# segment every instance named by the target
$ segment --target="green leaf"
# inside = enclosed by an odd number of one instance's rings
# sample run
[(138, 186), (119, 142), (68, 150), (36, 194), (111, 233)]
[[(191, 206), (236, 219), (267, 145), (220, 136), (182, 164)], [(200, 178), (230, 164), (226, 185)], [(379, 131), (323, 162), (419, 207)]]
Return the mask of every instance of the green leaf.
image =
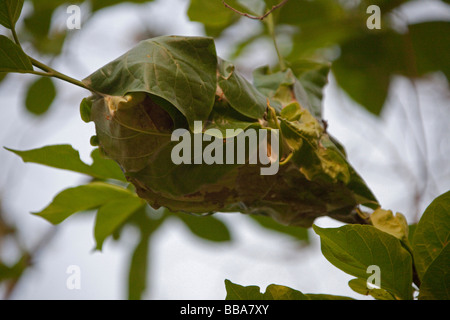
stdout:
[(146, 210), (149, 207), (143, 206), (131, 217), (130, 221), (138, 227), (140, 235), (140, 238), (132, 254), (128, 272), (128, 300), (138, 300), (142, 298), (142, 295), (146, 290), (149, 271), (149, 266), (148, 261), (149, 257), (150, 243), (152, 235), (162, 224), (165, 221), (166, 215), (162, 215), (159, 219), (153, 219), (148, 216)]
[(229, 280), (225, 280), (225, 285), (227, 293), (226, 300), (353, 300), (352, 298), (341, 296), (322, 294), (304, 294), (301, 292), (285, 286), (272, 284), (267, 287), (265, 293), (261, 293), (259, 286), (243, 286), (233, 283)]
[[(281, 130), (286, 140), (293, 152), (293, 161), (297, 163), (301, 169), (302, 173), (310, 180), (316, 180), (325, 179), (333, 181), (342, 181), (347, 185), (352, 177), (349, 164), (344, 157), (326, 134), (318, 121), (305, 109), (300, 108), (297, 103), (298, 111), (292, 110), (293, 106), (288, 106), (287, 110), (281, 114)], [(288, 121), (282, 117), (287, 115), (295, 121)]]
[(381, 275), (381, 288), (389, 292), (400, 299), (412, 299), (412, 259), (410, 254), (402, 245), (400, 241), (391, 235), (377, 229), (372, 226), (360, 225), (348, 225), (338, 228), (321, 228), (313, 226), (315, 232), (320, 236), (322, 253), (328, 261), (343, 271), (358, 278), (365, 279), (369, 276), (367, 272), (368, 267), (374, 265), (379, 267)]
[(128, 300), (140, 300), (147, 286), (147, 282), (149, 249), (149, 244), (151, 236), (151, 232), (146, 232), (141, 229), (140, 235), (140, 239), (134, 250), (132, 255), (128, 273)]
[(371, 5), (376, 5), (380, 7), (382, 15), (387, 14), (392, 10), (396, 8), (409, 1), (411, 0), (361, 0), (359, 6), (360, 8), (365, 15), (366, 13), (367, 7)]
[[(181, 211), (199, 213), (210, 212), (207, 205), (213, 205), (216, 207), (221, 196), (228, 196), (230, 185), (235, 178), (237, 164), (228, 164), (226, 165), (213, 163), (209, 165), (203, 163), (199, 164), (194, 164), (194, 153), (192, 154), (191, 163), (189, 164), (182, 163), (178, 165), (173, 163), (171, 155), (173, 150), (177, 143), (173, 142), (160, 149), (156, 157), (154, 158), (152, 163), (136, 173), (130, 172), (127, 175), (132, 178), (137, 178), (146, 185), (147, 189), (154, 190), (158, 190), (163, 195), (167, 195), (169, 199), (176, 197), (182, 201), (193, 201), (192, 205), (198, 208), (204, 206), (205, 209), (200, 211), (195, 210), (186, 203), (186, 207), (181, 206), (172, 207), (162, 203), (162, 197), (155, 199), (157, 203), (169, 208), (172, 211)], [(212, 188), (207, 186), (222, 180), (221, 189)], [(192, 134), (191, 142), (195, 139), (195, 134)], [(176, 201), (172, 204), (175, 205)]]
[(8, 73), (4, 72), (0, 72), (0, 84), (3, 82), (6, 77)]
[(219, 60), (219, 67), (218, 83), (224, 94), (225, 98), (236, 111), (247, 117), (254, 119), (259, 119), (263, 116), (267, 106), (267, 98), (262, 94), (248, 81), (235, 70), (235, 66), (229, 62), (223, 60)]
[(16, 23), (21, 13), (24, 1), (25, 0), (2, 0), (0, 3), (0, 24), (1, 24), (7, 28), (12, 29), (14, 29)]
[(37, 115), (42, 115), (47, 112), (50, 107), (56, 96), (56, 89), (52, 79), (45, 77), (41, 77), (30, 85), (27, 92), (25, 103), (26, 109), (31, 113)]
[(48, 34), (50, 30), (53, 12), (58, 6), (62, 4), (62, 1), (57, 1), (53, 3), (47, 3), (43, 5), (43, 2), (49, 2), (47, 1), (33, 1), (33, 10), (30, 15), (25, 16), (24, 20), (24, 24), (27, 30), (36, 38), (40, 40), (44, 39)]
[(225, 242), (231, 240), (231, 236), (228, 227), (223, 222), (211, 215), (206, 216), (202, 216), (190, 214), (182, 213), (175, 214), (189, 229), (193, 234), (203, 239), (216, 242)]
[[(204, 27), (206, 34), (213, 37), (219, 37), (223, 31), (237, 22), (241, 17), (240, 15), (225, 7), (221, 0), (191, 0), (187, 13), (188, 16), (191, 21), (200, 22)], [(245, 12), (254, 13), (256, 11), (261, 12), (264, 8), (264, 3), (260, 0), (228, 0), (227, 4), (238, 10)]]
[(256, 215), (251, 215), (250, 217), (261, 226), (266, 229), (287, 235), (297, 240), (309, 243), (309, 234), (308, 229), (299, 227), (291, 226), (286, 226), (279, 223), (268, 217)]
[(39, 212), (34, 213), (34, 214), (42, 217), (53, 224), (59, 224), (73, 214), (78, 212), (96, 209), (112, 201), (116, 201), (120, 199), (135, 197), (135, 194), (129, 190), (121, 187), (106, 183), (100, 182), (94, 182), (89, 184), (67, 189), (60, 192), (46, 208)]
[(255, 87), (266, 96), (281, 104), (282, 108), (292, 103), (297, 102), (304, 108), (313, 113), (308, 97), (303, 87), (293, 73), (291, 69), (287, 69), (286, 71), (280, 71), (273, 73), (266, 67), (256, 69), (253, 74)]
[(29, 266), (29, 263), (30, 255), (28, 252), (24, 252), (21, 256), (17, 261), (16, 263), (11, 266), (5, 264), (0, 261), (0, 284), (1, 282), (9, 280), (14, 281), (18, 281), (23, 274)]
[(450, 245), (447, 244), (440, 252), (439, 254), (432, 262), (428, 267), (424, 275), (423, 276), (418, 299), (421, 300), (450, 300), (450, 274), (449, 270), (450, 262)]
[(125, 177), (120, 169), (114, 161), (100, 157), (99, 151), (95, 150), (90, 154), (94, 161), (91, 166), (88, 165), (81, 161), (79, 152), (74, 149), (71, 145), (54, 145), (26, 151), (21, 151), (5, 148), (5, 149), (14, 153), (21, 157), (24, 162), (30, 162), (48, 166), (60, 169), (68, 170), (88, 175), (102, 179), (113, 179), (125, 181)]
[(332, 0), (318, 0), (314, 1), (289, 1), (282, 7), (278, 10), (280, 14), (277, 21), (279, 24), (304, 25), (310, 22), (326, 22), (341, 17), (342, 9), (338, 2)]
[(88, 98), (84, 98), (80, 104), (80, 115), (82, 120), (87, 123), (91, 121), (91, 116), (92, 100)]
[(136, 211), (145, 204), (142, 199), (141, 199), (136, 196), (131, 197), (110, 201), (100, 207), (97, 213), (94, 232), (96, 243), (96, 250), (102, 250), (102, 246), (105, 239), (112, 234)]
[(439, 255), (444, 248), (448, 245), (450, 238), (450, 221), (449, 217), (450, 211), (450, 190), (434, 199), (424, 212), (416, 228), (412, 242), (412, 245), (414, 253), (414, 261), (420, 279), (422, 279), (426, 273), (428, 268)]
[(213, 38), (194, 37), (164, 36), (143, 41), (135, 47), (114, 61), (108, 64), (88, 77), (84, 82), (97, 91), (102, 93), (120, 97), (132, 92), (145, 92), (163, 99), (172, 105), (185, 116), (192, 129), (194, 121), (206, 121), (212, 109), (215, 100), (217, 59)]
[[(161, 150), (160, 149), (170, 142), (169, 128), (165, 128), (158, 130), (157, 124), (163, 124), (167, 122), (168, 114), (149, 97), (142, 104), (126, 109), (118, 109), (115, 111), (111, 111), (112, 99), (117, 97), (107, 97), (107, 99), (99, 98), (94, 98), (90, 114), (91, 120), (95, 122), (96, 132), (99, 142), (99, 147), (106, 156), (118, 162), (125, 172), (137, 172), (141, 170), (148, 164), (150, 159)], [(155, 115), (148, 109), (156, 111)], [(147, 119), (147, 121), (140, 121), (140, 119)]]
[(25, 73), (34, 70), (30, 60), (20, 47), (5, 36), (0, 35), (0, 72), (10, 72)]
[[(202, 23), (204, 25), (206, 33), (209, 35), (217, 37), (226, 29), (238, 21), (241, 17), (240, 15), (230, 9), (225, 7), (221, 0), (191, 0), (187, 13), (190, 20), (193, 21)], [(245, 12), (250, 14), (259, 15), (263, 14), (265, 6), (264, 1), (260, 0), (227, 0), (227, 4), (233, 8), (242, 12)]]
[(353, 298), (345, 296), (332, 295), (328, 294), (310, 294), (305, 294), (305, 296), (310, 300), (354, 300)]
[(225, 284), (227, 294), (226, 296), (226, 300), (263, 300), (264, 297), (260, 290), (259, 286), (246, 286), (246, 287), (236, 284), (232, 283), (231, 281), (226, 279)]
[[(328, 76), (331, 68), (331, 64), (327, 63), (323, 63), (311, 61), (297, 61), (291, 65), (291, 68), (303, 86), (308, 97), (312, 110), (313, 115), (320, 119), (322, 118), (323, 92), (325, 87), (328, 83)], [(305, 70), (302, 72), (299, 70)]]
[[(234, 130), (240, 129), (245, 130), (250, 127), (257, 128), (261, 127), (257, 121), (244, 116), (231, 107), (229, 103), (219, 97), (216, 97), (216, 102), (212, 111), (208, 122), (203, 126), (203, 130), (206, 131), (209, 129), (218, 129), (221, 133), (221, 137), (226, 138), (230, 138), (237, 135), (239, 131)], [(231, 137), (227, 132), (228, 128), (234, 131), (234, 133)]]
[(25, 17), (24, 24), (28, 33), (32, 36), (29, 40), (32, 44), (34, 48), (43, 54), (59, 55), (61, 53), (66, 37), (68, 33), (68, 29), (52, 30), (51, 25), (53, 15), (56, 9), (66, 3), (64, 10), (68, 7), (66, 1), (62, 1), (58, 0), (54, 1), (37, 1), (35, 0), (33, 4), (33, 11)]
[(315, 1), (290, 1), (281, 9), (278, 24), (289, 24), (295, 27), (296, 31), (292, 37), (292, 48), (287, 60), (292, 61), (299, 59), (314, 59), (327, 56), (322, 52), (324, 48), (331, 48), (352, 38), (361, 33), (361, 27), (365, 28), (367, 15), (348, 14), (337, 1), (331, 0), (317, 0)]
[(333, 72), (340, 87), (354, 100), (374, 115), (380, 115), (389, 91), (390, 82), (391, 76), (398, 68), (404, 64), (401, 45), (402, 41), (401, 36), (394, 33), (386, 31), (381, 33), (369, 34), (348, 41), (341, 46), (341, 55), (332, 65)]
[(206, 26), (218, 28), (219, 27), (229, 26), (230, 23), (233, 19), (234, 13), (230, 10), (226, 9), (220, 1), (202, 0), (191, 0), (187, 13), (190, 20), (193, 21), (200, 22)]
[[(91, 153), (91, 158), (94, 160), (90, 167), (91, 176), (96, 177), (100, 179), (112, 179), (126, 182), (127, 181), (122, 171), (116, 162), (110, 159), (108, 159), (101, 155), (100, 149), (96, 148)], [(85, 173), (89, 174), (89, 172)]]
[(367, 284), (367, 280), (359, 278), (355, 279), (350, 280), (348, 284), (351, 289), (356, 292), (363, 295), (370, 295), (376, 299), (379, 300), (395, 300), (395, 297), (385, 290), (380, 288), (368, 288)]
[(415, 70), (406, 74), (417, 72), (419, 76), (428, 74), (429, 72), (442, 71), (449, 80), (450, 78), (450, 21), (429, 21), (427, 22), (413, 24), (408, 26), (410, 39), (414, 52), (415, 66)]
[(264, 294), (264, 299), (269, 300), (309, 300), (307, 296), (299, 291), (292, 289), (288, 287), (279, 285), (271, 284), (266, 288), (266, 292)]
[(154, 0), (128, 0), (126, 1), (122, 0), (91, 0), (92, 7), (92, 11), (97, 11), (105, 8), (108, 7), (120, 4), (126, 2), (140, 4), (148, 2), (152, 2)]

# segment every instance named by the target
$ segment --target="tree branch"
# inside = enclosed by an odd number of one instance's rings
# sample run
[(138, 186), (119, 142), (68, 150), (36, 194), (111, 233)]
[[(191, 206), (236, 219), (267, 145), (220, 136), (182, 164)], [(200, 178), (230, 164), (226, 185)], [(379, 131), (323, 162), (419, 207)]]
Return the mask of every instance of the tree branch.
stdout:
[(262, 21), (263, 20), (268, 16), (275, 10), (285, 5), (289, 0), (284, 0), (280, 3), (279, 4), (274, 6), (268, 11), (263, 15), (259, 16), (250, 15), (250, 14), (242, 12), (232, 7), (223, 0), (222, 1), (223, 5), (229, 9), (240, 15), (244, 16), (251, 19), (258, 20)]

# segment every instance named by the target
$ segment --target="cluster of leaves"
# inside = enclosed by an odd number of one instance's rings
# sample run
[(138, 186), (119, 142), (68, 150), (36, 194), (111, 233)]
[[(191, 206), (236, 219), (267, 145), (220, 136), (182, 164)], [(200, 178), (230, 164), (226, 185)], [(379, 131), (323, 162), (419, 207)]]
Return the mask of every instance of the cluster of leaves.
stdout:
[[(323, 65), (309, 72), (319, 83), (304, 79), (309, 86), (306, 90), (291, 69), (271, 73), (267, 70), (259, 70), (255, 77), (256, 87), (238, 73), (233, 65), (216, 57), (213, 38), (195, 37), (163, 36), (144, 41), (117, 59), (95, 72), (83, 81), (97, 93), (83, 101), (81, 108), (84, 118), (95, 122), (98, 142), (102, 152), (119, 164), (128, 180), (134, 185), (139, 196), (146, 200), (154, 207), (166, 207), (172, 210), (198, 213), (229, 212), (257, 213), (270, 216), (285, 224), (310, 227), (316, 217), (328, 215), (351, 223), (359, 216), (353, 211), (358, 204), (378, 206), (374, 197), (361, 179), (346, 161), (345, 153), (322, 128), (320, 99), (310, 99), (316, 92), (320, 92), (326, 82), (328, 68)], [(171, 133), (179, 128), (190, 129), (192, 142), (198, 140), (194, 135), (212, 135), (209, 139), (200, 137), (200, 141), (211, 140), (217, 133), (221, 137), (202, 146), (201, 154), (210, 149), (226, 158), (226, 145), (244, 136), (247, 129), (280, 130), (279, 144), (283, 147), (278, 157), (285, 160), (278, 173), (270, 176), (261, 175), (259, 165), (226, 161), (221, 158), (219, 163), (195, 163), (194, 158), (200, 154), (192, 151), (190, 163), (175, 164), (172, 159), (172, 151), (179, 142), (172, 141)], [(200, 132), (195, 132), (194, 121), (202, 121)], [(252, 152), (247, 152), (246, 157), (253, 157)], [(233, 129), (230, 137), (227, 129)]]
[[(269, 215), (282, 222), (310, 226), (315, 217), (326, 214), (343, 221), (354, 222), (348, 217), (358, 217), (353, 210), (357, 204), (378, 206), (372, 194), (347, 162), (343, 148), (320, 126), (322, 90), (326, 83), (330, 65), (322, 61), (329, 58), (330, 49), (340, 47), (340, 54), (330, 68), (342, 89), (374, 115), (380, 114), (387, 96), (392, 76), (399, 75), (414, 78), (439, 70), (449, 78), (448, 22), (436, 21), (405, 25), (405, 31), (399, 32), (392, 24), (393, 12), (409, 1), (369, 1), (380, 6), (383, 14), (383, 30), (367, 30), (366, 24), (368, 0), (347, 7), (345, 1), (318, 0), (312, 1), (290, 1), (270, 15), (270, 19), (259, 32), (236, 46), (234, 58), (257, 40), (283, 32), (291, 37), (292, 49), (284, 59), (287, 67), (263, 68), (255, 71), (253, 86), (236, 72), (233, 65), (216, 57), (212, 38), (183, 39), (163, 38), (146, 41), (92, 75), (82, 83), (69, 79), (28, 56), (21, 47), (15, 29), (24, 1), (6, 0), (0, 3), (0, 24), (12, 30), (13, 40), (0, 35), (0, 80), (9, 72), (28, 73), (47, 76), (38, 79), (29, 86), (25, 103), (28, 111), (36, 115), (45, 115), (57, 93), (51, 76), (93, 89), (95, 96), (82, 102), (82, 117), (96, 122), (97, 134), (94, 142), (102, 147), (92, 152), (92, 166), (82, 162), (77, 151), (67, 144), (26, 151), (10, 150), (26, 161), (81, 173), (92, 177), (92, 183), (61, 191), (45, 209), (36, 214), (57, 225), (76, 212), (96, 210), (94, 234), (98, 251), (108, 237), (118, 238), (124, 225), (131, 224), (139, 228), (141, 238), (132, 256), (129, 277), (129, 298), (138, 299), (145, 289), (149, 238), (169, 218), (179, 219), (196, 235), (211, 241), (230, 241), (230, 234), (226, 226), (214, 216), (203, 217), (151, 209), (143, 198), (156, 207), (164, 194), (169, 200), (159, 205), (173, 205), (174, 211), (204, 212), (208, 211), (246, 211), (241, 207), (237, 210), (236, 203), (244, 201), (249, 212)], [(419, 299), (449, 299), (445, 287), (448, 283), (448, 209), (449, 198), (447, 194), (435, 200), (426, 211), (411, 240), (372, 217), (373, 226), (350, 225), (335, 229), (313, 228), (322, 239), (322, 253), (332, 264), (355, 277), (349, 284), (354, 291), (381, 299), (410, 299), (413, 295), (412, 281), (416, 275), (416, 290), (421, 280)], [(204, 208), (211, 183), (221, 185), (220, 192), (235, 189), (235, 181), (222, 180), (234, 167), (203, 166), (194, 174), (186, 168), (174, 171), (165, 151), (171, 150), (170, 137), (161, 134), (180, 127), (191, 128), (194, 120), (204, 120), (208, 129), (278, 128), (283, 134), (283, 150), (292, 152), (291, 166), (283, 166), (281, 172), (290, 181), (259, 181), (240, 185), (241, 190), (252, 190), (252, 194), (226, 195), (210, 202), (221, 205)], [(67, 2), (62, 0), (30, 1), (35, 9), (24, 20), (24, 29), (18, 33), (42, 55), (58, 57), (68, 36), (67, 30), (51, 30), (50, 23), (54, 11)], [(225, 8), (221, 0), (191, 0), (188, 12), (189, 19), (202, 23), (208, 36), (218, 37), (239, 21), (241, 15)], [(344, 297), (304, 294), (286, 287), (272, 285), (262, 295), (257, 287), (242, 287), (226, 281), (228, 298), (275, 299), (323, 299)], [(226, 0), (236, 10), (260, 16), (279, 1), (273, 0)], [(259, 216), (254, 218), (261, 226), (307, 240), (305, 229), (285, 227)], [(365, 286), (366, 270), (369, 265), (379, 265), (382, 275), (381, 288), (369, 289)], [(0, 274), (16, 279), (27, 265), (23, 260), (11, 268), (1, 265)], [(138, 103), (119, 109), (125, 95), (138, 92), (147, 93)], [(89, 0), (90, 7), (92, 13), (124, 1)], [(193, 192), (201, 193), (196, 202), (201, 207), (189, 206), (187, 201), (176, 202), (177, 197)], [(256, 186), (274, 188), (275, 201), (261, 198)], [(259, 171), (246, 171), (230, 175), (261, 179)], [(147, 68), (148, 64), (164, 70), (160, 79)], [(142, 125), (130, 111), (151, 120)], [(398, 219), (387, 219), (402, 231)], [(151, 157), (155, 165), (142, 171)], [(100, 156), (101, 151), (122, 165)], [(128, 184), (122, 170), (138, 191)], [(164, 157), (153, 157), (151, 150)], [(153, 186), (159, 193), (148, 192)], [(158, 131), (158, 138), (148, 139)], [(309, 205), (299, 209), (298, 203)], [(149, 1), (128, 1), (138, 3)]]
[[(450, 263), (449, 245), (450, 235), (450, 223), (448, 217), (450, 210), (450, 192), (446, 192), (434, 200), (426, 209), (417, 225), (408, 226), (403, 216), (398, 213), (394, 216), (391, 211), (387, 211), (380, 209), (374, 212), (371, 217), (373, 225), (347, 225), (337, 228), (321, 228), (314, 225), (314, 231), (320, 236), (322, 253), (327, 260), (339, 269), (356, 278), (349, 281), (348, 285), (358, 294), (369, 295), (378, 300), (412, 300), (418, 290), (418, 300), (446, 300), (450, 299), (448, 288), (450, 277), (448, 270)], [(244, 300), (248, 299), (259, 300), (281, 300), (350, 299), (340, 296), (317, 294), (304, 294), (289, 287), (273, 284), (268, 286), (265, 293), (261, 293), (258, 286), (241, 286), (226, 279), (227, 299), (234, 300)], [(380, 280), (379, 287), (375, 287), (369, 280), (371, 266), (376, 266), (379, 271)]]

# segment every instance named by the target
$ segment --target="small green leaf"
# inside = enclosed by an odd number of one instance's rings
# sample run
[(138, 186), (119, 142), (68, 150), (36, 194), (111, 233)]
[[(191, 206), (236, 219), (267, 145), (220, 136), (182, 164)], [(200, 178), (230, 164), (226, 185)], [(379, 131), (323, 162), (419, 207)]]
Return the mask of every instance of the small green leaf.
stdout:
[(10, 72), (25, 73), (33, 70), (32, 64), (29, 58), (18, 45), (13, 42), (8, 38), (6, 36), (0, 35), (0, 72)]
[(243, 115), (252, 119), (261, 119), (267, 107), (267, 98), (261, 93), (248, 81), (235, 70), (235, 66), (229, 62), (219, 59), (219, 70), (218, 83), (224, 94), (226, 99), (235, 110)]
[(280, 115), (283, 119), (284, 118), (289, 121), (296, 121), (300, 119), (302, 114), (300, 105), (296, 102), (293, 102), (285, 106), (281, 111)]
[(0, 3), (0, 24), (1, 24), (7, 28), (12, 29), (14, 28), (17, 21), (21, 13), (24, 2), (24, 0), (2, 0)]
[(315, 232), (320, 236), (322, 253), (328, 261), (343, 271), (358, 278), (366, 279), (370, 276), (367, 272), (368, 267), (374, 265), (379, 267), (381, 279), (380, 287), (401, 299), (412, 299), (412, 258), (409, 252), (402, 246), (401, 241), (391, 235), (381, 231), (372, 226), (364, 225), (346, 225), (339, 228), (321, 228), (313, 226)]
[(100, 207), (97, 213), (95, 225), (94, 234), (96, 241), (96, 250), (102, 250), (102, 246), (105, 239), (112, 234), (137, 210), (144, 205), (144, 201), (136, 196), (131, 196), (124, 198), (111, 201)]
[(91, 121), (91, 116), (92, 100), (88, 98), (84, 98), (80, 104), (80, 115), (82, 120), (87, 123)]
[(253, 75), (255, 86), (259, 91), (283, 107), (293, 102), (297, 102), (311, 113), (316, 113), (312, 108), (307, 94), (302, 85), (295, 76), (291, 69), (287, 69), (286, 71), (279, 71), (272, 74), (268, 68), (268, 67), (263, 67), (256, 70)]
[(434, 199), (424, 212), (415, 230), (412, 245), (414, 253), (414, 260), (417, 271), (420, 278), (424, 277), (429, 267), (435, 259), (439, 256), (441, 251), (448, 245), (450, 238), (450, 221), (449, 217), (450, 213), (450, 190)]
[(59, 224), (73, 214), (79, 212), (95, 209), (107, 203), (121, 199), (135, 197), (134, 193), (127, 189), (107, 183), (99, 182), (94, 182), (89, 184), (67, 189), (60, 192), (46, 208), (39, 212), (34, 213), (34, 214), (42, 217), (53, 224)]
[(28, 89), (25, 102), (25, 106), (28, 111), (33, 114), (38, 115), (42, 115), (47, 112), (50, 107), (56, 96), (56, 89), (52, 79), (45, 77), (41, 77), (36, 81), (31, 84)]
[(175, 215), (190, 229), (193, 234), (203, 239), (211, 241), (220, 242), (231, 241), (231, 236), (227, 226), (223, 222), (211, 215), (207, 216), (202, 216), (183, 213), (179, 213)]
[(385, 290), (380, 288), (368, 288), (367, 284), (367, 280), (358, 278), (350, 280), (348, 284), (351, 289), (356, 292), (363, 295), (370, 295), (376, 299), (379, 300), (395, 300), (395, 297)]
[(25, 270), (29, 267), (29, 263), (30, 255), (28, 252), (24, 252), (18, 260), (12, 266), (6, 265), (0, 261), (0, 283), (1, 283), (8, 280), (13, 281), (17, 281), (22, 275)]
[(14, 153), (21, 157), (24, 162), (30, 162), (48, 166), (60, 169), (68, 170), (88, 175), (102, 179), (113, 179), (125, 181), (125, 177), (119, 167), (113, 160), (101, 158), (99, 152), (97, 149), (92, 152), (91, 156), (94, 160), (92, 165), (90, 166), (81, 161), (79, 152), (70, 145), (55, 145), (51, 146), (46, 146), (41, 148), (24, 151), (20, 151), (6, 148), (5, 149)]
[(309, 300), (307, 296), (299, 291), (292, 289), (288, 287), (279, 285), (271, 284), (266, 288), (266, 292), (264, 294), (264, 299), (267, 300)]
[[(311, 107), (313, 111), (312, 114), (318, 118), (322, 118), (323, 92), (325, 88), (328, 83), (328, 76), (331, 68), (331, 64), (327, 63), (323, 63), (307, 61), (300, 61), (291, 66), (293, 71), (298, 78), (300, 83), (302, 84), (310, 103)], [(304, 68), (304, 71), (300, 73), (299, 68)]]

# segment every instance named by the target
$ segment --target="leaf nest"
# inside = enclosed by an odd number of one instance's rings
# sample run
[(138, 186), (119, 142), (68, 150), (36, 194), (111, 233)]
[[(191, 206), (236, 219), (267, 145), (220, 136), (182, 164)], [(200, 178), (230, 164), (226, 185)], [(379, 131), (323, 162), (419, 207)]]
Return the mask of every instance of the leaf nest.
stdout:
[[(320, 93), (325, 81), (318, 88), (311, 76), (316, 75), (326, 79), (329, 67), (312, 70), (308, 77), (298, 78), (291, 69), (272, 73), (266, 67), (255, 71), (253, 85), (235, 70), (234, 65), (217, 57), (213, 40), (209, 38), (165, 36), (144, 41), (122, 56), (103, 67), (84, 80), (95, 92), (82, 103), (82, 118), (95, 123), (98, 145), (103, 154), (119, 164), (129, 182), (135, 186), (137, 194), (155, 208), (163, 206), (173, 211), (182, 211), (194, 213), (233, 212), (268, 215), (283, 224), (310, 227), (315, 218), (326, 215), (345, 222), (361, 221), (355, 210), (359, 205), (378, 207), (377, 201), (364, 182), (347, 161), (344, 148), (324, 130), (321, 117)], [(267, 154), (270, 164), (255, 163), (251, 160), (259, 148), (247, 150), (244, 161), (226, 161), (226, 147), (232, 142), (234, 146), (250, 130), (255, 130), (260, 138), (261, 130), (278, 134), (258, 141), (270, 150)], [(179, 147), (181, 136), (174, 140), (173, 132), (185, 132), (184, 138), (192, 142), (192, 150), (183, 149), (180, 155), (189, 160), (176, 165), (173, 160), (173, 149)], [(198, 162), (199, 150), (202, 155), (207, 151), (217, 160), (212, 163)], [(276, 174), (263, 175), (261, 170), (277, 163)], [(278, 150), (270, 147), (275, 143), (273, 136), (278, 140)]]

